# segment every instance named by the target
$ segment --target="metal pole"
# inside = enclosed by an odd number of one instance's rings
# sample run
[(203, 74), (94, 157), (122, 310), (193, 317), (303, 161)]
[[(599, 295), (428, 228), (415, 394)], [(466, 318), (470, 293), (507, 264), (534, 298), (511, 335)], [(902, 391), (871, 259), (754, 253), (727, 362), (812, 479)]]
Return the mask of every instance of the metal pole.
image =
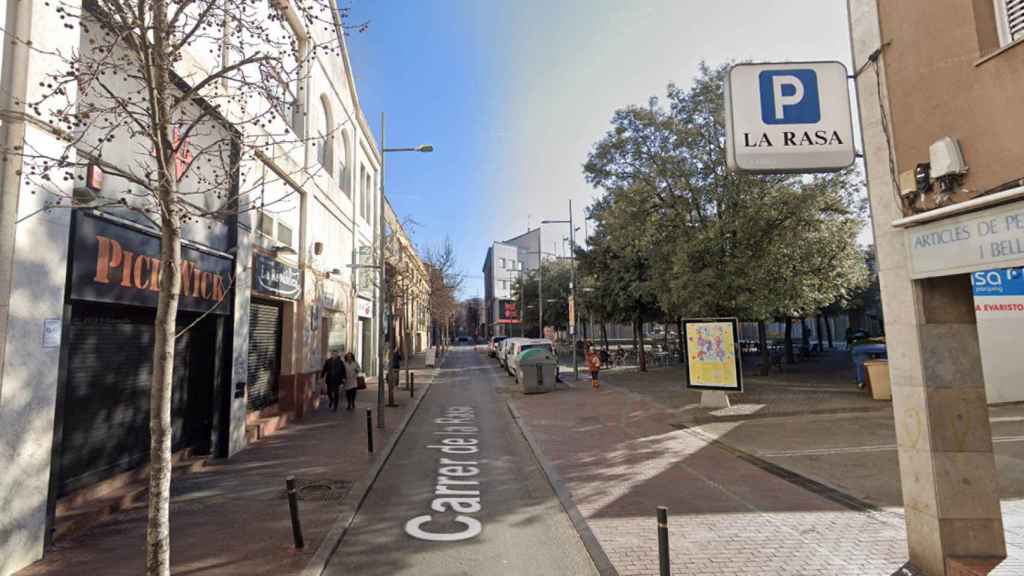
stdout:
[(543, 308), (542, 275), (542, 245), (541, 241), (542, 229), (540, 225), (538, 228), (538, 249), (537, 253), (538, 259), (538, 292), (539, 338), (544, 338), (543, 323)]
[(295, 486), (295, 476), (288, 476), (286, 479), (286, 487), (290, 513), (293, 534), (294, 548), (299, 549), (304, 548), (304, 543), (298, 510), (297, 497), (297, 492)]
[(569, 203), (570, 248), (571, 278), (570, 285), (573, 308), (573, 316), (570, 328), (572, 337), (572, 344), (574, 379), (578, 381), (579, 377), (579, 370), (577, 354), (577, 346), (576, 313), (575, 309), (576, 305), (575, 266), (575, 232), (573, 222), (572, 203), (570, 198)]
[(372, 454), (374, 450), (373, 441), (372, 409), (367, 409), (366, 414), (367, 442), (368, 452)]
[(410, 398), (414, 398), (414, 375), (413, 373), (409, 373), (409, 388)]
[(520, 263), (519, 278), (520, 299), (519, 318), (521, 337), (525, 337), (525, 281), (523, 273), (524, 269), (522, 263)]
[(667, 508), (663, 506), (657, 507), (658, 537), (660, 576), (671, 576), (670, 570), (668, 530)]
[[(378, 341), (377, 360), (378, 404), (377, 427), (383, 429), (385, 425), (385, 417), (384, 412), (386, 379), (384, 375), (384, 340), (385, 336), (384, 323), (386, 269), (385, 265), (384, 234), (385, 219), (384, 214), (385, 167), (384, 160), (385, 137), (384, 126), (384, 113), (381, 111), (380, 122), (380, 147), (381, 177), (379, 196), (379, 215), (378, 219), (379, 235), (378, 258), (379, 271), (378, 300)], [(370, 450), (372, 453), (372, 438), (371, 438)]]

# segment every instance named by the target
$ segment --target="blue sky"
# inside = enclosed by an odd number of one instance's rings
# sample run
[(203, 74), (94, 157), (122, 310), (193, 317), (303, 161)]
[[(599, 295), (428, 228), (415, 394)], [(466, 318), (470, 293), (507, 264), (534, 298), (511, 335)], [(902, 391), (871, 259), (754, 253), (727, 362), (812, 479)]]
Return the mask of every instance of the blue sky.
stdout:
[[(368, 31), (350, 35), (349, 48), (360, 99), (371, 126), (378, 132), (380, 112), (385, 112), (387, 146), (435, 145), (433, 154), (390, 154), (387, 159), (386, 192), (402, 218), (412, 218), (414, 240), (420, 248), (439, 245), (447, 234), (452, 240), (466, 279), (463, 296), (482, 294), (481, 267), (489, 242), (517, 235), (542, 219), (565, 219), (571, 197), (577, 219), (597, 193), (584, 182), (581, 167), (593, 143), (601, 137), (615, 108), (645, 102), (650, 95), (664, 95), (666, 84), (688, 85), (702, 59), (714, 64), (729, 60), (839, 60), (849, 65), (846, 0), (350, 0), (352, 22), (370, 21)], [(545, 236), (560, 239), (566, 230), (544, 228)]]

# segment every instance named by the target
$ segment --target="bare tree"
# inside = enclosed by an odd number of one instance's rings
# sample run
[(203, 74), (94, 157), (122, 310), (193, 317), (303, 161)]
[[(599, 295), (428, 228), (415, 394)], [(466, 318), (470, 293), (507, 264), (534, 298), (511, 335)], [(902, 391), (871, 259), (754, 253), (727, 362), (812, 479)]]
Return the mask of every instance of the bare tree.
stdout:
[(458, 304), (457, 295), (462, 285), (463, 279), (456, 269), (457, 264), (453, 246), (450, 239), (446, 237), (441, 246), (428, 248), (425, 253), (425, 258), (428, 270), (430, 293), (430, 304), (431, 318), (443, 342), (447, 342), (450, 325), (454, 319)]
[[(68, 30), (81, 36), (80, 49), (56, 56), (63, 64), (46, 75), (44, 96), (24, 104), (32, 120), (44, 124), (62, 143), (60, 151), (19, 148), (2, 153), (22, 157), (24, 176), (48, 195), (45, 206), (99, 208), (159, 229), (161, 239), (150, 408), (149, 522), (147, 529), (147, 574), (161, 576), (170, 574), (171, 387), (178, 305), (183, 283), (181, 249), (183, 232), (228, 225), (246, 210), (271, 208), (258, 194), (271, 179), (285, 179), (301, 185), (314, 175), (300, 162), (291, 170), (263, 161), (289, 156), (308, 157), (309, 148), (324, 144), (325, 133), (312, 138), (304, 135), (304, 85), (314, 57), (341, 50), (345, 13), (329, 0), (140, 0), (131, 3), (120, 0), (47, 1)], [(105, 184), (88, 194), (60, 192), (57, 182), (84, 181), (87, 169), (105, 172)]]

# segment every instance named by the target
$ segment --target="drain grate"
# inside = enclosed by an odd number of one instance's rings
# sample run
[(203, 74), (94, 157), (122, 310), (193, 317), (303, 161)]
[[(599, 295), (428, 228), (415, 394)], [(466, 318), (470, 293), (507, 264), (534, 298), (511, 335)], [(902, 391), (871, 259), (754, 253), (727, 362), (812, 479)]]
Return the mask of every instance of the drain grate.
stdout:
[[(296, 478), (296, 490), (298, 500), (307, 501), (330, 502), (334, 502), (342, 500), (347, 494), (351, 488), (352, 482), (344, 480), (326, 479), (310, 479)], [(282, 490), (280, 494), (280, 498), (287, 498), (287, 490)]]

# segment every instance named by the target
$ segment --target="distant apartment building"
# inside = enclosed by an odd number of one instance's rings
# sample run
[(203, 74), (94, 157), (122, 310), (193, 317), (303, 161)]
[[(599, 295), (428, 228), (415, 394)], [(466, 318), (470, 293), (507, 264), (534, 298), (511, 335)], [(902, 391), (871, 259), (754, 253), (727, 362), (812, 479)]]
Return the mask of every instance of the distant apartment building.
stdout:
[(848, 0), (853, 59), (886, 334), (910, 561), (928, 575), (983, 573), (1007, 555), (987, 402), (1024, 400), (1024, 370), (1019, 360), (1019, 343), (1024, 334), (1024, 111), (1024, 3), (1020, 0)]
[(513, 288), (517, 279), (531, 271), (539, 268), (541, 248), (541, 228), (536, 228), (516, 237), (500, 242), (495, 242), (488, 248), (483, 267), (484, 283), (484, 319), (487, 329), (487, 336), (517, 334), (519, 322), (523, 312), (514, 297)]

